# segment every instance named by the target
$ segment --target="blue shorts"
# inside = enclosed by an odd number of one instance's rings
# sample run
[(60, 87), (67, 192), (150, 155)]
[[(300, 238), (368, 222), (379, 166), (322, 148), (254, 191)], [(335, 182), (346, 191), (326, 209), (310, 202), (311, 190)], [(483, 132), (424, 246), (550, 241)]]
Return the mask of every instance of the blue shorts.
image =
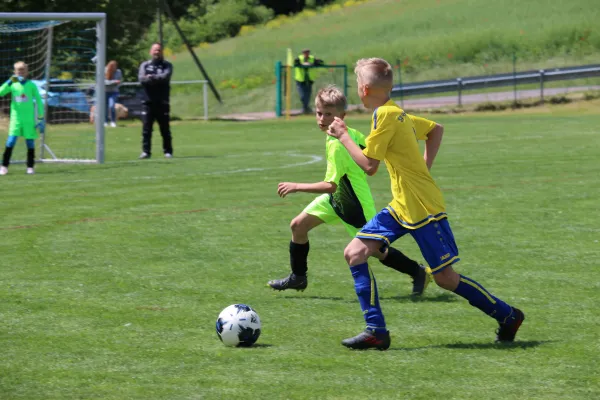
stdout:
[(451, 265), (460, 260), (458, 256), (458, 249), (448, 221), (445, 217), (439, 221), (433, 220), (427, 224), (416, 229), (409, 229), (403, 226), (393, 217), (388, 209), (384, 208), (357, 233), (356, 237), (363, 239), (378, 240), (384, 243), (382, 251), (399, 238), (410, 233), (418, 245), (424, 258), (429, 265), (433, 274), (439, 273), (446, 267)]

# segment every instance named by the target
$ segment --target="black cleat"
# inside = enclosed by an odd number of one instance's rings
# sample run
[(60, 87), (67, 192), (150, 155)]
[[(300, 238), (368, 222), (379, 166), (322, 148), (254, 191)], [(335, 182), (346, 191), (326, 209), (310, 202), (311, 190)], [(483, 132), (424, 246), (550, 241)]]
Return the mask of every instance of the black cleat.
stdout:
[(525, 319), (524, 313), (520, 310), (516, 308), (512, 308), (512, 312), (507, 318), (505, 323), (499, 324), (499, 329), (495, 332), (497, 333), (496, 342), (513, 342), (518, 331), (521, 325)]
[(354, 337), (342, 340), (342, 345), (343, 345), (351, 349), (360, 350), (375, 349), (382, 350), (380, 351), (386, 350), (390, 347), (391, 341), (389, 331), (387, 331), (384, 333), (376, 333), (366, 330)]
[(304, 291), (307, 287), (308, 281), (306, 276), (299, 276), (292, 273), (287, 277), (282, 279), (268, 281), (268, 286), (276, 290), (283, 291), (281, 290), (294, 289), (300, 291)]
[(420, 264), (419, 275), (413, 279), (412, 297), (416, 297), (421, 296), (431, 281), (432, 279), (431, 273), (431, 269)]

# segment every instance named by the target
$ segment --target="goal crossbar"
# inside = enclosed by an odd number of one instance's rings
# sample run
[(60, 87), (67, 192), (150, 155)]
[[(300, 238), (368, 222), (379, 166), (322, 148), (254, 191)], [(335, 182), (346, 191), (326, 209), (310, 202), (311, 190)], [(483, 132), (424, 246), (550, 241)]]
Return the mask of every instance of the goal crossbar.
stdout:
[(106, 13), (0, 13), (0, 20), (25, 21), (44, 21), (48, 20), (69, 21), (83, 21), (87, 20), (92, 21), (101, 21), (106, 19)]

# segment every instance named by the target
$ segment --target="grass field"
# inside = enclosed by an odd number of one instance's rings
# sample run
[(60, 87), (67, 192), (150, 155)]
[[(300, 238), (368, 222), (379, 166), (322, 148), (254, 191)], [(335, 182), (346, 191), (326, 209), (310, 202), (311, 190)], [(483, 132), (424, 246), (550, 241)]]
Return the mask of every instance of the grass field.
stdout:
[[(410, 82), (512, 72), (514, 53), (517, 57), (518, 71), (595, 63), (599, 63), (600, 36), (597, 29), (596, 14), (590, 11), (597, 8), (596, 0), (580, 0), (549, 2), (543, 0), (490, 2), (485, 0), (374, 0), (305, 18), (297, 17), (282, 23), (275, 21), (246, 35), (197, 48), (197, 53), (226, 102), (222, 107), (211, 97), (211, 114), (231, 113), (232, 108), (243, 112), (272, 110), (275, 104), (274, 67), (276, 61), (285, 61), (286, 49), (291, 47), (295, 54), (305, 47), (310, 47), (315, 55), (330, 63), (353, 65), (359, 57), (383, 57), (395, 65), (399, 60), (404, 82)], [(169, 59), (174, 63), (174, 80), (201, 79), (201, 75), (189, 54), (184, 50)], [(351, 91), (351, 102), (356, 102), (355, 94)]]
[[(420, 302), (409, 301), (410, 280), (373, 262), (393, 345), (387, 352), (349, 352), (339, 342), (363, 329), (362, 317), (342, 250), (349, 240), (342, 226), (325, 226), (312, 233), (308, 290), (302, 293), (275, 293), (265, 286), (267, 280), (284, 276), (288, 270), (289, 222), (313, 197), (302, 193), (281, 200), (275, 193), (278, 181), (318, 181), (324, 176), (323, 137), (308, 117), (285, 122), (235, 123), (174, 123), (176, 159), (162, 160), (156, 135), (153, 160), (139, 161), (140, 125), (134, 124), (108, 132), (106, 165), (39, 165), (35, 176), (25, 176), (23, 165), (14, 165), (0, 181), (2, 204), (0, 298), (0, 399), (219, 399), (223, 398), (278, 399), (518, 399), (594, 399), (600, 397), (599, 367), (600, 233), (598, 212), (600, 135), (597, 102), (578, 114), (571, 108), (472, 116), (436, 116), (447, 132), (432, 173), (445, 194), (450, 220), (463, 258), (456, 269), (484, 284), (494, 294), (523, 309), (528, 317), (512, 347), (493, 344), (495, 322), (453, 295), (431, 286)], [(226, 348), (218, 341), (213, 325), (222, 308), (237, 302), (247, 302), (259, 312), (264, 328), (256, 348)], [(370, 179), (378, 207), (383, 207), (390, 198), (386, 171)], [(422, 259), (411, 239), (403, 238), (396, 244), (415, 259)], [(369, 122), (361, 116), (348, 119), (354, 127), (367, 131)]]

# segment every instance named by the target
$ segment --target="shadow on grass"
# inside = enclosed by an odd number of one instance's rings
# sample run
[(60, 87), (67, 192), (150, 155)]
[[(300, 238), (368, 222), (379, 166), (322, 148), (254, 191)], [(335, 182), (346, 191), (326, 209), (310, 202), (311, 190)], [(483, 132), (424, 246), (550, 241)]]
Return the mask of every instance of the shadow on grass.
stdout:
[(256, 343), (251, 346), (247, 347), (239, 347), (239, 348), (244, 349), (248, 349), (265, 348), (269, 348), (274, 346), (271, 344), (260, 343)]
[(355, 299), (351, 299), (353, 300), (342, 298), (344, 297), (326, 296), (313, 296), (293, 295), (288, 295), (284, 297), (283, 296), (281, 297), (285, 299), (300, 300), (322, 300), (343, 301), (349, 303), (355, 303), (358, 301)]
[[(422, 302), (444, 302), (449, 303), (457, 300), (457, 296), (451, 294), (443, 293), (435, 296), (427, 296), (415, 297), (408, 295), (384, 297), (380, 297), (381, 302), (382, 301), (413, 302), (413, 303)], [(287, 295), (281, 298), (299, 300), (323, 300), (340, 301), (348, 303), (356, 303), (359, 301), (355, 298), (346, 298), (334, 296), (305, 296), (301, 294), (295, 295)]]
[(403, 347), (391, 348), (387, 351), (411, 351), (431, 349), (454, 349), (465, 350), (472, 349), (479, 350), (494, 349), (498, 350), (521, 349), (525, 349), (534, 348), (547, 343), (551, 343), (554, 341), (547, 340), (545, 341), (517, 341), (510, 343), (498, 343), (494, 342), (486, 343), (455, 343), (408, 348)]
[(448, 303), (457, 301), (457, 296), (452, 294), (446, 293), (442, 293), (434, 296), (429, 295), (421, 296), (404, 295), (384, 297), (386, 296), (380, 297), (380, 300), (385, 301), (391, 300), (401, 302), (415, 302), (413, 303), (422, 302), (444, 302)]

